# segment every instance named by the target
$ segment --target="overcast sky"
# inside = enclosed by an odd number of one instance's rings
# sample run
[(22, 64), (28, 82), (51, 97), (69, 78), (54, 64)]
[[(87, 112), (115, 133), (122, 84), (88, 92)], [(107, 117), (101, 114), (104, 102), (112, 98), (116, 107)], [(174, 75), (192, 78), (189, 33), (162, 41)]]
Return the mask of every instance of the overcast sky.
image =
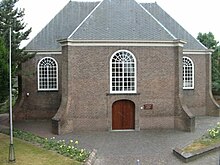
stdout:
[[(199, 32), (205, 33), (210, 32), (213, 33), (217, 41), (220, 41), (220, 0), (156, 0), (157, 4), (160, 6), (170, 15), (181, 25), (189, 32), (196, 38)], [(31, 40), (58, 12), (71, 0), (19, 0), (18, 7), (25, 9), (25, 15), (24, 20), (28, 25), (28, 27), (32, 27), (32, 32), (30, 36), (29, 36)], [(155, 2), (155, 0), (136, 0), (139, 2)], [(96, 0), (76, 0), (79, 1), (98, 1)], [(24, 46), (27, 43), (23, 43)]]

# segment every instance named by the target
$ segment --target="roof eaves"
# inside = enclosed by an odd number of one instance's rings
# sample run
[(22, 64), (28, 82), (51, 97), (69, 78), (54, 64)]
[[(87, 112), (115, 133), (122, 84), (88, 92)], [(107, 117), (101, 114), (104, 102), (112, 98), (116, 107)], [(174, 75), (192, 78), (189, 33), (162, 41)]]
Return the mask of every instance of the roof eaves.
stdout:
[(157, 19), (145, 8), (139, 3), (138, 3), (142, 9), (152, 17), (164, 30), (175, 40), (177, 39), (164, 25)]
[(38, 49), (34, 50), (36, 49), (33, 49), (29, 50), (24, 50), (24, 52), (33, 53), (35, 53), (40, 54), (38, 53), (42, 54), (46, 53), (44, 52), (51, 54), (58, 54), (62, 52), (62, 50), (36, 50)]
[(68, 39), (70, 38), (75, 34), (73, 33), (77, 33), (76, 32), (83, 24), (93, 13), (100, 5), (104, 0), (102, 0), (89, 14), (88, 15), (78, 26), (68, 37)]
[(180, 40), (162, 40), (164, 41), (158, 40), (153, 40), (155, 41), (149, 40), (83, 40), (65, 39), (61, 39), (63, 40), (59, 40), (59, 42), (61, 45), (62, 46), (84, 46), (82, 47), (87, 46), (124, 46), (158, 46), (163, 47), (170, 46), (175, 47), (177, 46), (184, 47), (184, 44), (187, 42)]
[(195, 50), (183, 49), (183, 55), (212, 55), (213, 51), (214, 50), (209, 49), (203, 50)]

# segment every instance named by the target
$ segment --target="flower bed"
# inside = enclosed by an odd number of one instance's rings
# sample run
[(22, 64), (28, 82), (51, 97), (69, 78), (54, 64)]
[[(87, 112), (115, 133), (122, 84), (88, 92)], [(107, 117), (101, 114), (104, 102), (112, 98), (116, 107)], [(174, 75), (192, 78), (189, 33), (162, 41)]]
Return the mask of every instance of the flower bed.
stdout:
[(40, 137), (28, 132), (18, 130), (14, 130), (14, 137), (16, 137), (32, 143), (35, 144), (39, 145), (46, 149), (54, 151), (60, 154), (71, 158), (80, 162), (85, 162), (87, 158), (88, 158), (90, 153), (87, 150), (83, 149), (79, 149), (78, 146), (79, 142), (77, 141), (70, 140), (68, 141), (62, 140), (58, 140), (54, 137), (53, 137), (49, 139)]
[(198, 139), (186, 146), (181, 149), (177, 148), (174, 149), (173, 152), (176, 156), (185, 162), (188, 162), (197, 158), (207, 153), (208, 153), (219, 150), (220, 148), (220, 122), (218, 122), (216, 127), (213, 128), (208, 130), (207, 131), (202, 137)]

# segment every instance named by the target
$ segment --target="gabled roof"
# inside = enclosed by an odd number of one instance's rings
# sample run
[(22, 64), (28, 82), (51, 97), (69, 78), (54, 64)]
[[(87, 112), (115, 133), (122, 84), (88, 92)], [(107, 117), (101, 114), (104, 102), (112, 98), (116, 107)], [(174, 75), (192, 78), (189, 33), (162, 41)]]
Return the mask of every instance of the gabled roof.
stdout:
[(175, 39), (180, 39), (187, 42), (183, 49), (198, 50), (204, 50), (204, 47), (161, 8), (155, 3), (149, 3), (139, 4), (134, 0), (104, 0), (100, 2), (81, 2), (71, 1), (50, 21), (46, 27), (42, 29), (34, 39), (26, 46), (26, 50), (52, 51), (61, 50), (61, 48), (57, 40), (61, 39), (84, 40), (132, 40), (165, 41), (172, 41)]
[(60, 45), (57, 41), (59, 39), (63, 39), (68, 37), (72, 32), (86, 17), (94, 8), (99, 2), (82, 2), (70, 1), (50, 22), (44, 27), (30, 43), (26, 46), (26, 50), (61, 50)]
[(142, 3), (140, 4), (144, 7), (157, 19), (177, 38), (183, 40), (187, 42), (184, 46), (184, 49), (197, 50), (201, 50), (207, 49), (197, 40), (189, 33), (179, 24), (168, 14), (156, 3)]
[(134, 0), (103, 0), (99, 5), (79, 27), (78, 29), (74, 31), (69, 38), (75, 40), (138, 40), (171, 41), (175, 39), (167, 30), (162, 26)]

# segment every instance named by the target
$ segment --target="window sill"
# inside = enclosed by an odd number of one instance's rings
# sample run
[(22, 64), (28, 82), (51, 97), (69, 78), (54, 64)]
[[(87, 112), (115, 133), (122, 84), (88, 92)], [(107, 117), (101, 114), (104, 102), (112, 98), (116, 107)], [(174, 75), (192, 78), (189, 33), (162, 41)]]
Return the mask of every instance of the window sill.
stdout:
[(106, 93), (106, 96), (110, 96), (119, 95), (140, 95), (140, 93)]
[(194, 88), (183, 88), (183, 90), (194, 90)]
[(36, 92), (58, 92), (60, 90), (39, 90)]

